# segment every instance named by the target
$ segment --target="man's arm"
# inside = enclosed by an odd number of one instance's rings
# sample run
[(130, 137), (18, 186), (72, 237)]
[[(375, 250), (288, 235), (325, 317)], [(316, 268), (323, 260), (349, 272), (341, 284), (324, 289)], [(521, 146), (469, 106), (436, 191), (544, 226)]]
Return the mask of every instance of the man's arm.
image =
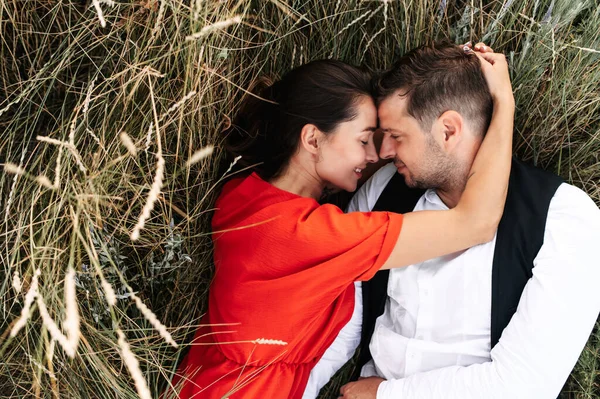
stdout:
[(600, 276), (600, 263), (598, 259), (598, 246), (600, 242), (600, 211), (586, 194), (574, 187), (564, 184), (559, 187), (550, 205), (543, 245), (534, 262), (533, 276), (526, 285), (519, 303), (517, 311), (502, 334), (499, 342), (491, 352), (491, 362), (464, 367), (454, 366), (413, 375), (403, 379), (382, 382), (378, 387), (377, 399), (414, 398), (529, 398), (556, 398), (575, 364), (597, 319), (600, 308), (600, 291), (597, 286)]

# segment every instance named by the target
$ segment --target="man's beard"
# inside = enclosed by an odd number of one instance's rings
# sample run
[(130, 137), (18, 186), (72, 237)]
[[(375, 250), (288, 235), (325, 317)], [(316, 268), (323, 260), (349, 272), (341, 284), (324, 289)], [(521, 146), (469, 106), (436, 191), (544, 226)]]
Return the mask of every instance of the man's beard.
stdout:
[(424, 164), (420, 170), (418, 175), (414, 175), (407, 167), (409, 178), (405, 177), (405, 182), (408, 187), (422, 189), (441, 189), (446, 190), (458, 186), (461, 174), (458, 162), (447, 154), (442, 151), (438, 144), (434, 141), (433, 137), (429, 137), (427, 144)]

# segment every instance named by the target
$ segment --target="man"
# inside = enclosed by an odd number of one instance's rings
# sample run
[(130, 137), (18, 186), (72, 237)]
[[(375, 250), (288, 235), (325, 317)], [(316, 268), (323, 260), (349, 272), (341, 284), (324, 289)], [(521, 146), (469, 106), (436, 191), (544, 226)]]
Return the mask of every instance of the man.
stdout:
[[(364, 315), (360, 365), (362, 378), (341, 388), (343, 398), (529, 398), (556, 398), (583, 349), (600, 311), (600, 267), (595, 249), (600, 241), (600, 211), (584, 192), (561, 181), (559, 177), (514, 160), (505, 211), (495, 238), (490, 242), (465, 251), (378, 275), (363, 286)], [(357, 192), (349, 207), (350, 211), (390, 210), (397, 212), (447, 209), (456, 205), (467, 182), (469, 170), (491, 118), (492, 101), (480, 71), (477, 57), (464, 54), (457, 46), (443, 44), (417, 49), (406, 55), (378, 81), (378, 107), (380, 126), (384, 133), (380, 157), (394, 161), (381, 169)]]

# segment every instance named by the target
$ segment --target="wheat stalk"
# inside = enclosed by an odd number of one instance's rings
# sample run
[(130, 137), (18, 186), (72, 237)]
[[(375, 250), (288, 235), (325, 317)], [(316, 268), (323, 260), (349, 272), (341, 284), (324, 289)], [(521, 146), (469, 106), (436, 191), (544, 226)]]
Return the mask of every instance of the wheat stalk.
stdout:
[(214, 148), (211, 144), (195, 152), (194, 153), (186, 163), (186, 165), (189, 169), (192, 165), (207, 157), (213, 153)]
[(119, 136), (121, 142), (132, 156), (135, 157), (137, 156), (137, 149), (135, 145), (129, 135), (125, 132), (121, 132)]
[(31, 283), (28, 292), (26, 293), (24, 305), (21, 311), (21, 316), (13, 326), (10, 333), (10, 337), (15, 337), (18, 333), (26, 324), (31, 314), (31, 306), (37, 295), (38, 291), (38, 278), (41, 274), (40, 269), (37, 269), (32, 277)]
[(242, 16), (238, 15), (233, 17), (226, 20), (217, 22), (213, 24), (205, 26), (198, 32), (188, 36), (184, 39), (187, 41), (191, 41), (199, 39), (216, 30), (224, 29), (230, 26), (238, 24), (242, 22)]
[(100, 22), (100, 24), (103, 28), (106, 27), (106, 21), (103, 14), (102, 9), (101, 9), (99, 0), (92, 0), (92, 3), (97, 12), (98, 18)]
[(139, 362), (131, 350), (123, 332), (118, 327), (116, 331), (118, 338), (118, 344), (121, 350), (121, 356), (134, 381), (138, 394), (141, 399), (151, 399), (151, 393), (139, 366)]
[(12, 286), (16, 293), (19, 294), (21, 291), (22, 287), (22, 283), (19, 276), (19, 273), (16, 269), (13, 274)]
[(260, 338), (253, 341), (252, 342), (256, 344), (265, 345), (279, 345), (283, 346), (287, 345), (287, 342), (283, 342), (285, 341), (270, 339)]
[(178, 345), (174, 340), (171, 335), (167, 330), (165, 326), (159, 321), (157, 317), (141, 300), (138, 296), (131, 292), (131, 295), (137, 307), (143, 315), (152, 325), (159, 333), (163, 337), (165, 341), (177, 349)]

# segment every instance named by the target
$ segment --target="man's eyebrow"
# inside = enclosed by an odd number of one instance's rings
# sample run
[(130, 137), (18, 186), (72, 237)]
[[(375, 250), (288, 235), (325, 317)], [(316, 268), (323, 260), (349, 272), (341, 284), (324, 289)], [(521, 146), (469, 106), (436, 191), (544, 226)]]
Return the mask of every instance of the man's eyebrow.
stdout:
[(385, 133), (390, 133), (403, 134), (403, 132), (393, 129), (389, 128), (385, 129), (382, 128), (381, 130)]

